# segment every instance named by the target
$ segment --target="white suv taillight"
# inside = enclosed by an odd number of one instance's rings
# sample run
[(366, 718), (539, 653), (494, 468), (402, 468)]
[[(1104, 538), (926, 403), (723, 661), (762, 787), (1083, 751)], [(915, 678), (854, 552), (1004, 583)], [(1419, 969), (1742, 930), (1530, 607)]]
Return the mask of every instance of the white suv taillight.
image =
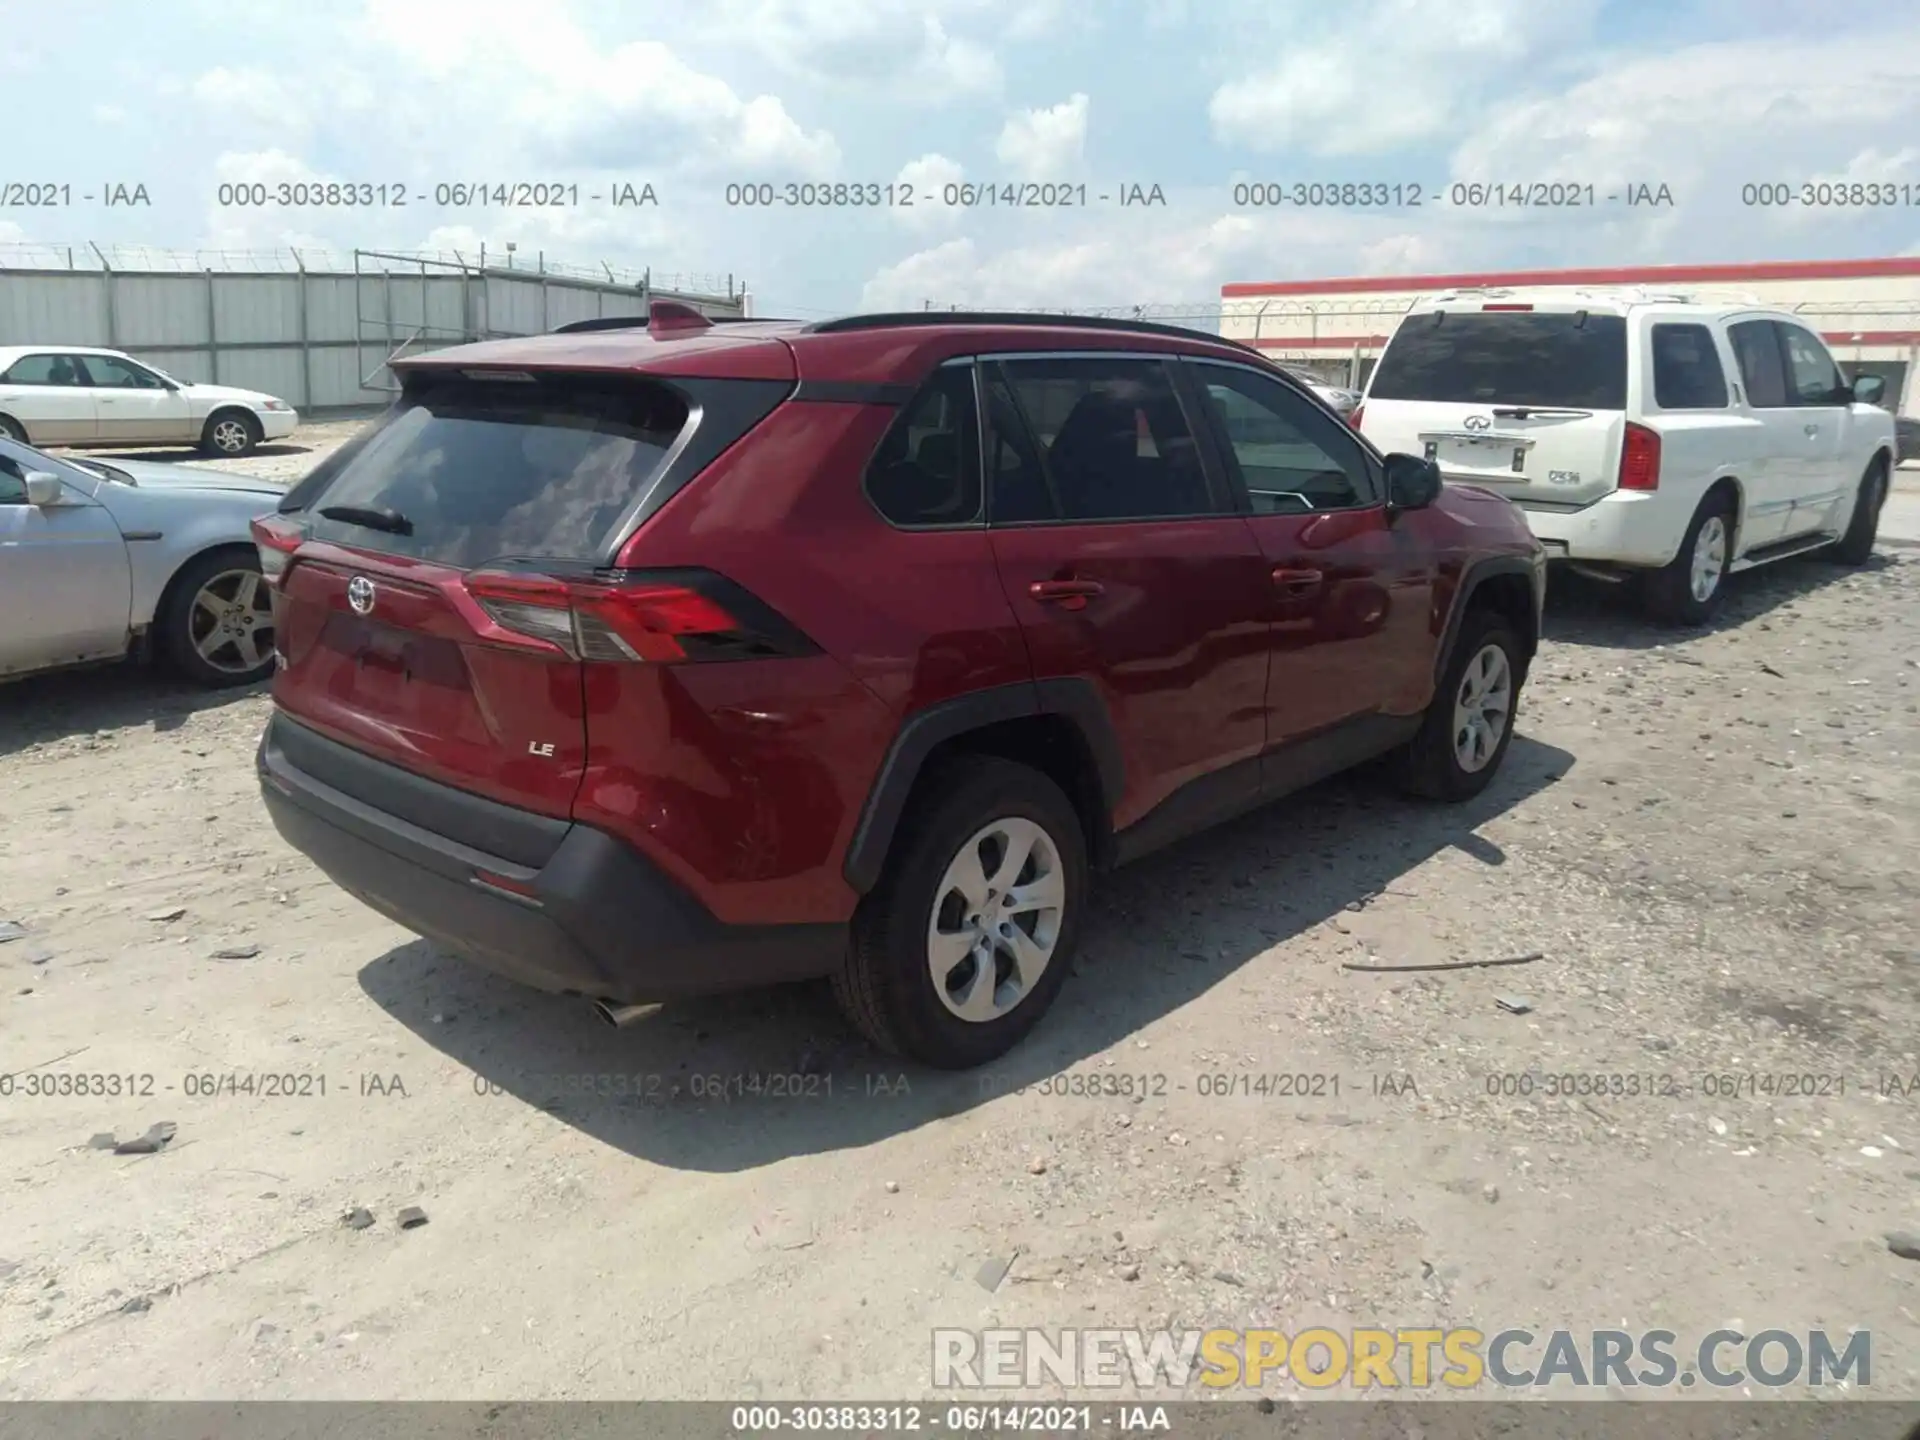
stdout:
[(1661, 442), (1659, 434), (1647, 427), (1629, 421), (1625, 427), (1618, 485), (1623, 490), (1652, 491), (1658, 488), (1661, 460)]

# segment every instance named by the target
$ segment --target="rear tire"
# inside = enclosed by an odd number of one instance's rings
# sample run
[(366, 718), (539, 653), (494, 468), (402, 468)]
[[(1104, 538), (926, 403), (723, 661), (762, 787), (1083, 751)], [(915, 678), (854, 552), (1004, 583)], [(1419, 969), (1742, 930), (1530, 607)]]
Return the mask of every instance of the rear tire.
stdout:
[(1876, 458), (1869, 466), (1859, 485), (1848, 529), (1840, 540), (1820, 551), (1820, 557), (1839, 564), (1858, 566), (1866, 563), (1872, 556), (1880, 516), (1890, 487), (1888, 469), (1884, 460)]
[(258, 683), (273, 674), (273, 615), (256, 553), (242, 547), (223, 547), (195, 558), (179, 572), (155, 621), (155, 650), (177, 675), (205, 688), (218, 689)]
[(210, 455), (225, 458), (234, 458), (251, 452), (262, 439), (262, 426), (252, 413), (244, 410), (228, 409), (214, 412), (205, 423), (199, 449)]
[(1039, 771), (995, 757), (965, 757), (945, 763), (924, 780), (921, 797), (900, 825), (898, 845), (879, 884), (857, 911), (847, 964), (834, 978), (835, 997), (851, 1022), (881, 1050), (939, 1069), (964, 1070), (992, 1061), (1018, 1045), (1052, 1004), (1069, 973), (1089, 883), (1085, 836), (1080, 817), (1060, 787)]
[(1511, 741), (1526, 667), (1519, 638), (1508, 620), (1490, 608), (1473, 608), (1463, 618), (1453, 654), (1418, 731), (1397, 756), (1397, 778), (1403, 790), (1417, 798), (1451, 802), (1465, 801), (1484, 790), (1499, 770)]
[(0, 437), (22, 444), (30, 443), (24, 427), (10, 416), (0, 414)]
[(1692, 520), (1672, 562), (1648, 573), (1643, 578), (1641, 596), (1644, 612), (1657, 623), (1680, 626), (1704, 625), (1718, 608), (1733, 556), (1735, 520), (1733, 499), (1722, 490), (1706, 495)]

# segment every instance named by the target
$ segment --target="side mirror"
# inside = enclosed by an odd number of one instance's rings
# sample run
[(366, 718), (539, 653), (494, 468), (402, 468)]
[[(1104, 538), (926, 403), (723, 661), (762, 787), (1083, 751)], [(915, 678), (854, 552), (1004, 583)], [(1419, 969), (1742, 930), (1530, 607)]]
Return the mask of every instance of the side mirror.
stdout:
[(43, 508), (61, 504), (64, 494), (62, 483), (57, 475), (47, 472), (29, 472), (25, 476), (28, 504)]
[(1435, 462), (1411, 454), (1395, 453), (1384, 457), (1383, 468), (1389, 509), (1393, 511), (1414, 510), (1428, 507), (1440, 496), (1442, 489), (1441, 471)]
[(1883, 377), (1875, 375), (1860, 375), (1853, 380), (1851, 388), (1851, 397), (1854, 402), (1875, 405), (1880, 403), (1885, 392), (1886, 384)]

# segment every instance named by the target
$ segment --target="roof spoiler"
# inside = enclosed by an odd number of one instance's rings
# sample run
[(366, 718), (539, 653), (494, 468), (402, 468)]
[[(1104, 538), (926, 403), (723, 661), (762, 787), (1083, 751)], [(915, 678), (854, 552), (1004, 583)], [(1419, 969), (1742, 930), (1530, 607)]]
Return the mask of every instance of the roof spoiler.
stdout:
[(557, 327), (551, 334), (569, 334), (613, 330), (629, 330), (644, 327), (654, 339), (661, 339), (701, 332), (711, 328), (713, 322), (693, 305), (678, 301), (656, 299), (650, 302), (647, 317), (631, 316), (600, 317), (573, 322)]

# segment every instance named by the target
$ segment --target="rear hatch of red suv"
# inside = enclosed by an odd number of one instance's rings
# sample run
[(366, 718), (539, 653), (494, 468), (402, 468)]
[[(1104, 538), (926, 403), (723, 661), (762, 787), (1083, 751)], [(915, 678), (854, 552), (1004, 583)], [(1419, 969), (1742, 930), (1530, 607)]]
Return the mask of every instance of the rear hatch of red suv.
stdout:
[[(671, 641), (674, 627), (699, 624), (699, 591), (668, 585), (615, 591), (601, 583), (618, 537), (673, 478), (695, 427), (710, 452), (726, 423), (748, 429), (792, 388), (780, 379), (672, 381), (636, 372), (436, 364), (406, 371), (403, 399), (372, 432), (289, 494), (280, 515), (256, 531), (278, 603), (277, 710), (334, 741), (432, 780), (555, 819), (567, 818), (586, 763), (584, 662), (627, 658)], [(714, 386), (733, 387), (730, 406), (711, 403)]]

